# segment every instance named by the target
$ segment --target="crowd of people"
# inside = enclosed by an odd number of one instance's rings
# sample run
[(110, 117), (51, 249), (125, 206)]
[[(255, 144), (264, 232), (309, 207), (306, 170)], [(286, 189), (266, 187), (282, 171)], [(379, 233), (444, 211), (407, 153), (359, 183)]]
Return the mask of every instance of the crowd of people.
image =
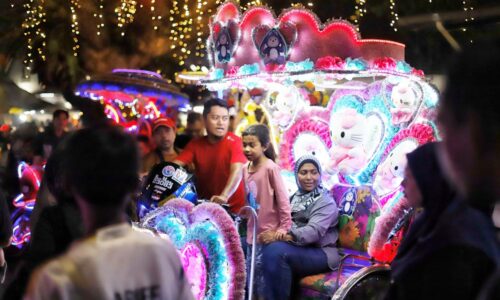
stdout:
[[(194, 173), (198, 197), (225, 206), (231, 214), (237, 215), (246, 204), (257, 210), (257, 224), (250, 220), (247, 227), (257, 226), (256, 238), (250, 229), (242, 244), (250, 249), (256, 240), (255, 298), (260, 299), (289, 299), (296, 295), (300, 277), (336, 270), (342, 258), (338, 248), (338, 208), (330, 192), (321, 185), (322, 167), (314, 155), (305, 155), (295, 162), (295, 177), (298, 189), (293, 195), (288, 195), (277, 163), (268, 128), (264, 125), (253, 125), (245, 129), (241, 138), (229, 131), (230, 120), (229, 109), (223, 100), (212, 99), (205, 102), (203, 114), (190, 113), (187, 129), (179, 136), (175, 122), (165, 116), (153, 121), (151, 142), (148, 136), (132, 136), (114, 125), (102, 124), (88, 127), (69, 134), (65, 130), (68, 119), (67, 111), (55, 111), (52, 127), (30, 141), (34, 146), (29, 158), (34, 165), (46, 161), (44, 177), (31, 222), (32, 240), (24, 262), (19, 268), (5, 295), (9, 299), (21, 298), (30, 299), (194, 299), (174, 246), (131, 228), (127, 212), (140, 184), (140, 179), (160, 162), (174, 162)], [(423, 208), (410, 227), (391, 266), (391, 285), (379, 296), (383, 299), (498, 299), (500, 282), (500, 249), (492, 216), (494, 206), (500, 195), (500, 112), (494, 100), (499, 95), (500, 49), (496, 46), (489, 47), (498, 51), (485, 52), (477, 48), (465, 50), (451, 64), (446, 88), (440, 101), (438, 122), (443, 141), (424, 145), (407, 155), (408, 163), (403, 184), (405, 195), (412, 204)], [(0, 197), (4, 216), (0, 221), (0, 247), (8, 246), (11, 230), (5, 206), (6, 200)], [(0, 249), (0, 280), (7, 263)], [(16, 183), (5, 179), (3, 184), (11, 185)]]

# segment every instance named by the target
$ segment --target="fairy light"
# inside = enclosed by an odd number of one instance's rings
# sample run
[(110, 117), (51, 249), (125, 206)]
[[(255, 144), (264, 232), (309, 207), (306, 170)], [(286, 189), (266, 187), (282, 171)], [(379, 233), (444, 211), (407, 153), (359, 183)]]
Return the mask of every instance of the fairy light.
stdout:
[(121, 0), (120, 2), (120, 6), (119, 6), (115, 8), (115, 12), (117, 16), (117, 26), (122, 30), (121, 32), (121, 36), (125, 36), (125, 26), (128, 24), (132, 23), (134, 20), (134, 16), (136, 12), (136, 8), (137, 2), (134, 0)]
[(31, 0), (23, 5), (26, 10), (26, 13), (24, 21), (22, 25), (24, 33), (26, 40), (26, 57), (24, 61), (25, 69), (29, 71), (33, 62), (33, 56), (32, 52), (34, 35), (32, 30), (34, 27), (34, 17), (35, 13), (32, 9), (33, 1)]
[(172, 22), (172, 26), (170, 39), (172, 42), (171, 49), (176, 53), (172, 56), (178, 58), (178, 64), (182, 67), (185, 63), (185, 61), (192, 52), (188, 49), (188, 42), (191, 38), (191, 33), (193, 29), (193, 17), (190, 11), (189, 6), (189, 0), (184, 0), (181, 8), (178, 1), (174, 0), (172, 6), (170, 20)]
[(80, 5), (78, 0), (72, 0), (70, 1), (71, 23), (71, 28), (73, 39), (74, 44), (72, 50), (73, 50), (73, 54), (75, 57), (78, 56), (79, 48), (80, 48), (79, 41), (79, 37), (80, 33), (79, 28), (78, 18), (76, 10), (78, 8), (79, 10), (80, 6)]
[(205, 47), (204, 39), (203, 35), (205, 26), (205, 18), (204, 20), (205, 11), (204, 13), (207, 3), (207, 1), (203, 0), (197, 0), (195, 11), (196, 29), (196, 38), (195, 57), (198, 58), (203, 58), (205, 55), (204, 49)]
[[(466, 24), (470, 21), (474, 21), (474, 17), (472, 17), (469, 15), (473, 12), (474, 8), (470, 2), (466, 0), (463, 0), (462, 2), (462, 6), (464, 13), (465, 11), (465, 16), (464, 20)], [(465, 32), (467, 31), (467, 27), (462, 27), (462, 31)], [(473, 41), (471, 38), (470, 43), (473, 43)]]
[(246, 4), (246, 8), (248, 9), (255, 6), (262, 6), (264, 4), (263, 1), (259, 0), (252, 0), (254, 1), (250, 1)]
[(155, 6), (156, 0), (151, 0), (150, 5), (151, 16), (151, 20), (153, 27), (154, 30), (157, 31), (159, 27), (157, 22), (159, 22), (160, 21), (162, 17), (156, 15), (156, 8)]
[[(25, 17), (22, 24), (23, 34), (26, 39), (26, 56), (23, 62), (27, 71), (25, 77), (29, 77), (29, 72), (34, 62), (34, 58), (37, 53), (43, 62), (46, 60), (44, 51), (46, 44), (46, 36), (43, 25), (46, 21), (45, 4), (45, 0), (31, 0), (24, 3), (23, 6), (25, 9)], [(35, 52), (35, 41), (39, 41), (38, 45)]]
[(44, 29), (43, 31), (44, 26), (42, 25), (46, 23), (46, 15), (44, 5), (45, 7), (45, 0), (39, 0), (38, 2), (36, 16), (36, 29), (35, 33), (37, 38), (40, 39), (40, 45), (37, 49), (40, 58), (44, 61), (46, 60), (45, 54), (44, 53), (44, 49), (46, 45), (46, 35)]
[[(355, 24), (359, 26), (361, 20), (367, 12), (366, 5), (366, 0), (356, 0), (355, 9), (355, 13), (352, 17), (352, 20), (353, 18)], [(359, 31), (359, 28), (356, 29)]]
[(178, 2), (177, 0), (173, 0), (172, 3), (172, 7), (170, 10), (170, 15), (169, 20), (171, 24), (171, 28), (169, 38), (172, 43), (171, 45), (171, 49), (173, 53), (173, 57), (175, 58), (178, 56), (175, 52), (176, 48), (177, 48), (180, 32), (179, 20), (180, 16), (180, 12)]
[(96, 35), (100, 36), (101, 34), (101, 30), (103, 29), (104, 25), (103, 17), (104, 11), (104, 0), (99, 0), (98, 8), (97, 12), (92, 15), (96, 18)]
[(394, 28), (392, 29), (397, 32), (398, 30), (396, 26), (396, 24), (399, 19), (399, 17), (396, 8), (396, 0), (390, 0), (390, 8), (391, 14), (390, 19), (391, 17), (390, 26)]

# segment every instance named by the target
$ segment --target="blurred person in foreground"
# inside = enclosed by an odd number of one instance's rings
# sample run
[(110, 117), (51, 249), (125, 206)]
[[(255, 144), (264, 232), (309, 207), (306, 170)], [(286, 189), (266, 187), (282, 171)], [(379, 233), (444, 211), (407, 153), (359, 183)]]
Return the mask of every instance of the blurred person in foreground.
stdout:
[(87, 128), (77, 132), (69, 138), (64, 162), (67, 186), (73, 195), (80, 211), (85, 229), (85, 237), (72, 245), (66, 253), (42, 266), (33, 274), (24, 299), (129, 299), (131, 295), (140, 295), (141, 299), (193, 299), (191, 291), (176, 250), (170, 242), (133, 229), (127, 222), (125, 208), (138, 185), (139, 154), (137, 145), (133, 137), (127, 134), (121, 128), (109, 127)]
[(3, 248), (9, 246), (12, 235), (12, 225), (10, 219), (10, 215), (8, 206), (5, 198), (2, 191), (0, 191), (0, 284), (4, 282), (7, 269), (7, 263), (4, 255)]
[(64, 189), (65, 175), (63, 163), (65, 158), (66, 140), (60, 143), (53, 152), (48, 161), (45, 167), (44, 178), (46, 197), (52, 199), (49, 201), (44, 201), (38, 198), (33, 211), (30, 217), (31, 236), (29, 245), (13, 279), (6, 290), (4, 296), (8, 299), (20, 299), (24, 293), (30, 276), (34, 269), (47, 261), (64, 253), (68, 248), (72, 242), (82, 237), (84, 232), (82, 221), (78, 208), (72, 196)]
[[(455, 57), (448, 71), (446, 88), (440, 104), (438, 119), (443, 137), (443, 145), (440, 152), (440, 158), (447, 174), (462, 196), (468, 204), (487, 215), (490, 221), (494, 205), (500, 201), (500, 107), (499, 103), (500, 89), (500, 47), (499, 41), (495, 43), (479, 44), (465, 50)], [(500, 274), (498, 270), (497, 273), (483, 290), (483, 299), (500, 299)], [(496, 260), (496, 268), (500, 259), (497, 255)]]
[(441, 170), (437, 156), (438, 143), (429, 143), (418, 148), (407, 156), (408, 162), (403, 183), (405, 197), (415, 206), (422, 206), (424, 210), (411, 225), (400, 246), (397, 255), (391, 265), (391, 284), (385, 299), (474, 299), (485, 280), (494, 269), (497, 257), (500, 250), (494, 236), (494, 230), (489, 216), (482, 211), (470, 206), (464, 201), (457, 198), (454, 190), (447, 181)]

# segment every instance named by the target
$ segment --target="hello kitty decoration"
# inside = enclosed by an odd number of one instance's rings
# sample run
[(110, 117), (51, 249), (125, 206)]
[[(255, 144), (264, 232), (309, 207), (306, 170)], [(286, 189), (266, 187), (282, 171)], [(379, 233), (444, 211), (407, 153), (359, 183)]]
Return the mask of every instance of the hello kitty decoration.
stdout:
[(392, 116), (392, 122), (397, 125), (403, 123), (408, 122), (415, 111), (418, 104), (416, 91), (412, 87), (410, 81), (406, 80), (403, 80), (392, 89), (391, 96), (391, 101), (394, 106), (391, 110)]
[(334, 145), (330, 151), (331, 164), (328, 170), (329, 173), (334, 173), (353, 174), (360, 170), (366, 163), (367, 157), (364, 147), (364, 143), (366, 138), (366, 121), (365, 117), (352, 108), (347, 108), (335, 113), (332, 117), (330, 125), (331, 134), (331, 138)]
[(300, 93), (296, 87), (291, 86), (286, 89), (280, 89), (278, 88), (272, 91), (270, 91), (268, 99), (266, 104), (268, 105), (269, 109), (272, 113), (273, 118), (280, 129), (284, 130), (288, 129), (291, 123), (299, 112), (302, 109), (308, 104), (301, 98)]
[(407, 162), (406, 155), (414, 150), (419, 146), (436, 140), (436, 134), (435, 129), (428, 124), (417, 123), (399, 132), (392, 140), (388, 146), (374, 175), (373, 184), (373, 188), (381, 198), (381, 201), (386, 202), (385, 197), (396, 191), (397, 192), (404, 177), (404, 169), (406, 168)]

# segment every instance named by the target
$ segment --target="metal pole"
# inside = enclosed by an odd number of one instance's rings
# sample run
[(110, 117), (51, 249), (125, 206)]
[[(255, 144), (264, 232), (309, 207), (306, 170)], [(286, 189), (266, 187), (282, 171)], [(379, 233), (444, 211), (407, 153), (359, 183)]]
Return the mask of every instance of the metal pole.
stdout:
[[(248, 289), (249, 297), (248, 299), (251, 300), (251, 299), (253, 295), (253, 286), (255, 266), (255, 261), (257, 234), (257, 214), (255, 210), (255, 209), (250, 206), (245, 206), (240, 210), (239, 214), (241, 217), (243, 212), (248, 211), (250, 212), (250, 217), (251, 217), (253, 221), (253, 225), (252, 232), (253, 230), (252, 248), (251, 253), (250, 270), (249, 285)], [(243, 217), (248, 219), (248, 214), (247, 216), (243, 216)]]

